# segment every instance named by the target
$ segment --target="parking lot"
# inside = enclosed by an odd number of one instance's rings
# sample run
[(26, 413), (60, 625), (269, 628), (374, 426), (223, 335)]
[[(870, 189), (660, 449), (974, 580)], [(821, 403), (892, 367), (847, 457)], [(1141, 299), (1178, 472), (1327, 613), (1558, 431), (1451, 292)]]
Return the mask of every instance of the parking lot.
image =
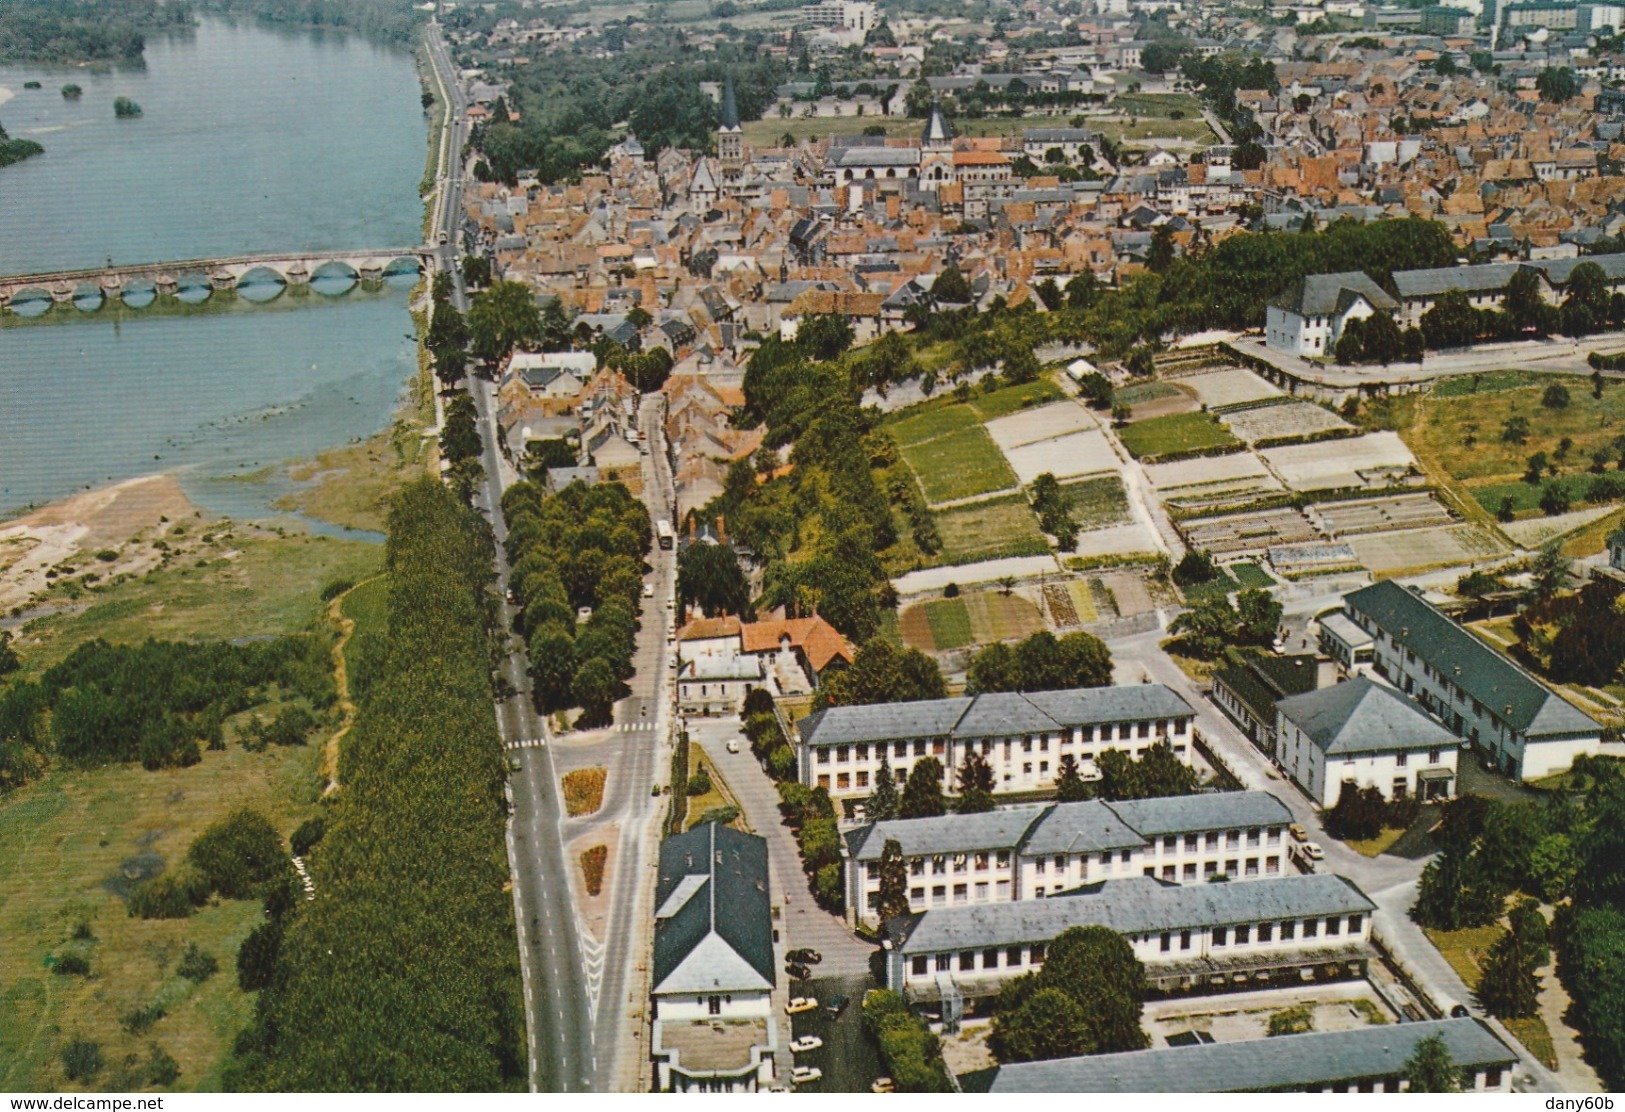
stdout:
[[(864, 1028), (861, 1004), (869, 985), (868, 977), (844, 976), (816, 976), (806, 981), (794, 982), (793, 993), (815, 997), (821, 1005), (817, 1010), (791, 1016), (792, 1037), (815, 1036), (824, 1042), (817, 1050), (794, 1055), (795, 1065), (816, 1067), (824, 1073), (820, 1080), (800, 1088), (810, 1092), (871, 1092), (871, 1083), (885, 1072), (876, 1044)], [(831, 1019), (824, 1007), (839, 996), (846, 996), (848, 1001), (838, 1017)]]

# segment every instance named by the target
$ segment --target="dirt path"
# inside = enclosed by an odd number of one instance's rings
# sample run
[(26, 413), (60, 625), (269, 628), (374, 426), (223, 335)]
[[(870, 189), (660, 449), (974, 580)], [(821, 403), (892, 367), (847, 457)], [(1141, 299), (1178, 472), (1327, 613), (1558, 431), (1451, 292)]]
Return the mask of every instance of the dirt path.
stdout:
[(343, 614), (342, 602), (356, 588), (382, 576), (375, 576), (354, 585), (330, 601), (327, 611), (327, 617), (339, 627), (340, 635), (331, 651), (338, 705), (341, 713), (341, 723), (324, 745), (322, 771), (328, 782), (322, 795), (330, 794), (338, 789), (338, 760), (340, 743), (352, 727), (356, 716), (356, 708), (350, 696), (347, 663), (344, 652), (355, 629), (355, 621)]

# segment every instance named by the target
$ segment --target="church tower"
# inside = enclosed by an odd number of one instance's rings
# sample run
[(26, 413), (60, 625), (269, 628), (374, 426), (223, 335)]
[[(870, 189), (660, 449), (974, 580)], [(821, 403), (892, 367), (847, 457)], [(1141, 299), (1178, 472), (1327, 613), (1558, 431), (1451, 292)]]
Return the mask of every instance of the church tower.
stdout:
[(742, 179), (744, 167), (743, 136), (737, 105), (733, 80), (730, 74), (725, 81), (717, 139), (718, 161), (722, 179), (721, 184), (725, 190), (737, 187)]
[(940, 104), (933, 103), (931, 114), (921, 137), (921, 156), (919, 176), (920, 188), (933, 191), (954, 179), (953, 148), (953, 130), (940, 110)]

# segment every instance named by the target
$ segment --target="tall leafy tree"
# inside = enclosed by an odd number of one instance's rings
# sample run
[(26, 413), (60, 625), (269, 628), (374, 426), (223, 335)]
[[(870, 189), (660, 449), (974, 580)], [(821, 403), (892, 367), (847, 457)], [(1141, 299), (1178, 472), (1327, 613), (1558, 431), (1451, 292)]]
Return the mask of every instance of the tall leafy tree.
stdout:
[[(1087, 1053), (1111, 1053), (1141, 1049), (1150, 1043), (1140, 1024), (1146, 991), (1145, 970), (1125, 938), (1108, 928), (1099, 926), (1070, 927), (1047, 946), (1043, 967), (1001, 993), (990, 1044), (1002, 1061), (1026, 1060), (1015, 1055), (1038, 1052), (1062, 1054), (1068, 1045), (1084, 1045)], [(1036, 1030), (1046, 1023), (1044, 1009), (1025, 1006), (1039, 993), (1048, 990), (1059, 994), (1077, 1010), (1064, 1009), (1070, 1026), (1075, 1015), (1083, 1016), (1083, 1027), (1063, 1034), (1058, 1046), (1055, 1038)]]
[(693, 544), (684, 549), (678, 556), (678, 589), (685, 605), (698, 606), (707, 617), (722, 614), (745, 615), (749, 607), (749, 588), (736, 553), (731, 546), (722, 544)]
[(1534, 1014), (1538, 1006), (1539, 981), (1535, 974), (1535, 966), (1527, 947), (1516, 932), (1508, 931), (1492, 945), (1481, 967), (1481, 977), (1476, 991), (1479, 1001), (1489, 1013), (1501, 1019), (1524, 1018)]
[(874, 638), (858, 650), (851, 665), (831, 676), (821, 690), (821, 699), (828, 705), (848, 705), (901, 702), (944, 698), (947, 685), (935, 660), (917, 649), (899, 647), (881, 638)]
[(492, 362), (499, 361), (516, 348), (540, 344), (544, 334), (542, 316), (529, 286), (513, 281), (500, 281), (494, 283), (474, 298), (466, 319), (471, 349), (480, 358)]
[(906, 819), (934, 817), (941, 817), (947, 810), (942, 788), (943, 768), (941, 763), (935, 756), (927, 756), (917, 761), (910, 771), (901, 796), (899, 807), (899, 817)]

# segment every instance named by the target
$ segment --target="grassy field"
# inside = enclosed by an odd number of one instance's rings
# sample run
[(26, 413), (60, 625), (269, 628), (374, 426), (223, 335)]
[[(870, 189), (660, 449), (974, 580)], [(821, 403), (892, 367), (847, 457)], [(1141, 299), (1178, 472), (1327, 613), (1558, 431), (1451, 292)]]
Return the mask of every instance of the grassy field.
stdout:
[(961, 564), (1014, 556), (1043, 555), (1049, 552), (1050, 544), (1040, 531), (1025, 496), (1017, 494), (937, 512), (934, 516), (943, 542), (942, 563)]
[(964, 598), (933, 600), (925, 604), (925, 613), (934, 647), (943, 651), (958, 648), (971, 643), (972, 635), (969, 612)]
[(1038, 608), (1026, 599), (1014, 594), (1007, 596), (997, 591), (977, 591), (964, 597), (975, 642), (981, 644), (1022, 638), (1045, 628), (1046, 624)]
[(418, 429), (402, 421), (390, 429), (360, 443), (322, 453), (315, 460), (303, 462), (290, 470), (290, 476), (297, 482), (308, 484), (278, 500), (277, 507), (301, 512), (342, 526), (384, 532), (389, 500), (408, 481), (427, 472), (435, 456), (433, 442), (423, 437)]
[(35, 672), (61, 659), (80, 643), (100, 636), (116, 643), (135, 643), (149, 638), (235, 639), (293, 632), (307, 628), (321, 615), (320, 587), (335, 579), (361, 580), (377, 572), (384, 554), (381, 545), (298, 534), (283, 536), (251, 526), (236, 525), (218, 535), (206, 560), (157, 570), (144, 577), (90, 592), (86, 609), (37, 618), (27, 624), (17, 642), (27, 670)]
[(1167, 140), (1183, 141), (1207, 146), (1217, 141), (1217, 137), (1199, 114), (1193, 114), (1184, 119), (1176, 120), (1164, 117), (1148, 116), (1091, 117), (1087, 125), (1116, 143), (1134, 146), (1149, 146)]
[[(1480, 928), (1472, 928), (1451, 932), (1424, 929), (1424, 933), (1468, 986), (1475, 989), (1480, 978), (1480, 961), (1506, 929), (1501, 925)], [(1557, 1060), (1550, 1032), (1544, 1020), (1538, 1015), (1524, 1019), (1503, 1020), (1504, 1025), (1534, 1056), (1550, 1068), (1556, 1068)]]
[(1404, 827), (1398, 828), (1385, 828), (1380, 835), (1374, 838), (1361, 840), (1349, 840), (1345, 843), (1357, 852), (1369, 858), (1375, 858), (1388, 850), (1406, 832)]
[(1268, 589), (1275, 586), (1275, 580), (1257, 564), (1247, 562), (1229, 565), (1229, 570), (1242, 589), (1251, 588)]
[(1018, 478), (984, 428), (978, 425), (960, 430), (903, 448), (901, 454), (919, 479), (926, 501), (932, 505), (1017, 487)]
[[(703, 764), (709, 775), (711, 790), (703, 794), (689, 797), (687, 803), (686, 826), (691, 828), (698, 823), (703, 815), (712, 809), (728, 806), (738, 807), (737, 801), (714, 762), (707, 757), (702, 747), (696, 743), (690, 743), (689, 756), (690, 775)], [(728, 825), (740, 830), (748, 830), (742, 813)]]
[(1433, 388), (1430, 395), (1434, 398), (1448, 398), (1520, 388), (1539, 382), (1546, 377), (1522, 370), (1504, 369), (1477, 374), (1464, 375), (1441, 380)]
[(1171, 114), (1176, 113), (1182, 118), (1201, 117), (1201, 105), (1197, 98), (1187, 93), (1164, 93), (1124, 92), (1111, 99), (1109, 107), (1120, 114), (1131, 114), (1144, 117), (1171, 118)]
[[(237, 747), (205, 754), (202, 764), (186, 769), (150, 773), (132, 765), (89, 770), (57, 770), (11, 795), (0, 808), (0, 1034), (0, 1089), (17, 1090), (65, 1088), (58, 1053), (63, 1042), (77, 1036), (99, 1042), (108, 1065), (94, 1080), (94, 1087), (116, 1091), (144, 1086), (121, 1072), (126, 1055), (146, 1056), (148, 1043), (157, 1043), (180, 1063), (179, 1090), (217, 1089), (223, 1056), (253, 1012), (253, 998), (237, 989), (234, 967), (236, 947), (264, 917), (257, 901), (220, 901), (183, 920), (142, 920), (129, 917), (121, 894), (143, 861), (173, 866), (203, 827), (242, 806), (268, 816), (285, 837), (309, 813), (319, 790), (319, 746), (251, 753)], [(80, 922), (89, 925), (91, 974), (84, 978), (55, 976), (43, 965)], [(220, 962), (220, 972), (196, 987), (174, 973), (181, 952), (193, 942)], [(140, 1037), (127, 1032), (120, 1023), (134, 1008), (160, 1004), (168, 1014)]]
[(1529, 484), (1520, 480), (1472, 486), (1468, 488), (1470, 495), (1491, 514), (1498, 513), (1504, 499), (1511, 497), (1515, 512), (1540, 514), (1539, 503), (1546, 482), (1555, 482), (1566, 488), (1576, 509), (1583, 507), (1585, 493), (1594, 477), (1588, 473), (1561, 474), (1555, 478), (1543, 478), (1539, 484)]
[(990, 420), (1031, 407), (1063, 399), (1064, 395), (1054, 383), (1046, 379), (1039, 379), (1032, 382), (1001, 388), (990, 393), (973, 395), (968, 404), (983, 421)]
[(1130, 519), (1126, 491), (1118, 475), (1105, 475), (1064, 483), (1061, 488), (1074, 521), (1085, 531), (1122, 523)]
[(1210, 413), (1190, 412), (1137, 421), (1120, 430), (1119, 435), (1124, 445), (1136, 458), (1148, 459), (1175, 452), (1240, 444)]
[(1625, 526), (1625, 510), (1621, 510), (1590, 524), (1572, 534), (1563, 542), (1562, 553), (1573, 560), (1596, 554), (1605, 548), (1606, 538), (1615, 531)]
[[(1563, 438), (1571, 439), (1570, 467), (1586, 467), (1593, 448), (1610, 447), (1625, 430), (1625, 390), (1616, 386), (1605, 391), (1601, 399), (1593, 398), (1587, 378), (1542, 375), (1537, 384), (1516, 386), (1515, 371), (1483, 376), (1501, 388), (1442, 394), (1439, 387), (1429, 396), (1404, 436), (1414, 452), (1456, 480), (1495, 478), (1510, 479), (1524, 471), (1528, 457), (1540, 451), (1553, 458)], [(1531, 432), (1523, 445), (1501, 440), (1506, 421), (1517, 415), (1526, 418)], [(1562, 409), (1548, 409), (1541, 404), (1542, 393), (1553, 383), (1562, 383), (1569, 391), (1570, 403)], [(1469, 391), (1471, 376), (1446, 383), (1458, 391)]]
[(1161, 399), (1180, 395), (1184, 393), (1170, 383), (1155, 381), (1148, 381), (1113, 391), (1112, 398), (1113, 403), (1134, 406)]

